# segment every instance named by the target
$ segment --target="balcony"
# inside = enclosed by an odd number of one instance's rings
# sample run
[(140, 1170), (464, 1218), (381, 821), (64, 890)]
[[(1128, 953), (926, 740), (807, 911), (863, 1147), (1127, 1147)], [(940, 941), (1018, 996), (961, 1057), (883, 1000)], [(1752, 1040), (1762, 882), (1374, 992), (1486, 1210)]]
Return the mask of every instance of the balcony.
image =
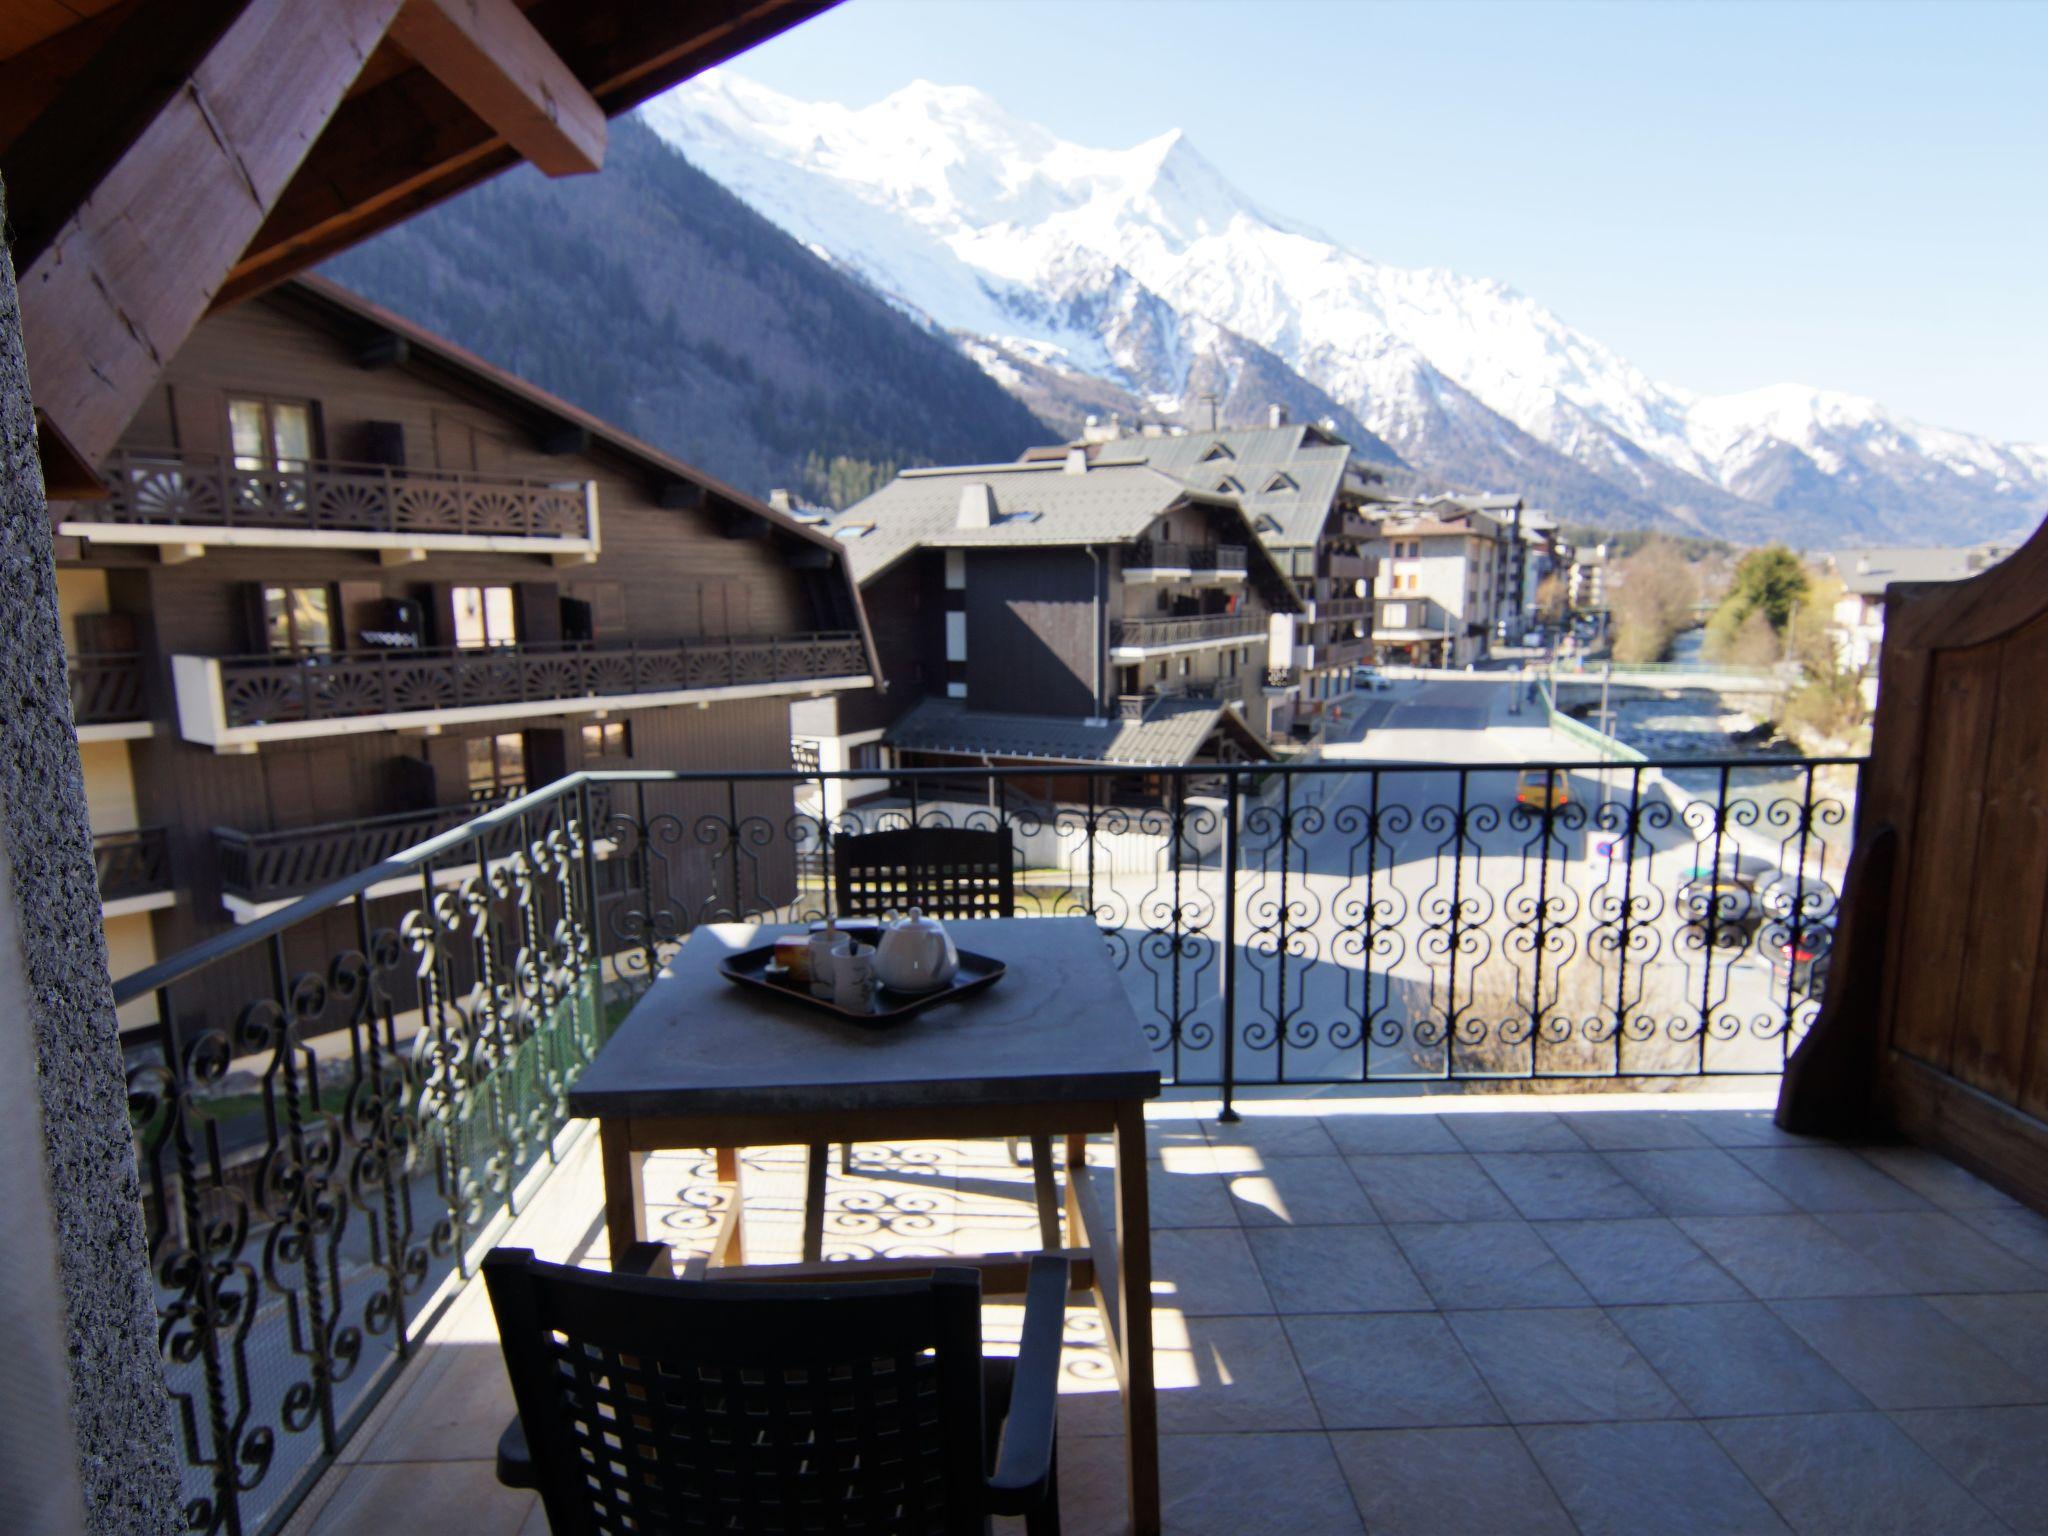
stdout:
[(126, 916), (170, 906), (175, 901), (170, 872), (166, 833), (163, 828), (95, 834), (94, 859), (104, 918)]
[(63, 506), (58, 532), (100, 544), (157, 545), (168, 559), (188, 558), (212, 547), (361, 549), (405, 556), (432, 551), (483, 551), (552, 555), (561, 563), (584, 563), (600, 549), (596, 482), (554, 482), (441, 470), (315, 460), (294, 471), (246, 470), (220, 455), (122, 451), (110, 455), (103, 469), (111, 492), (105, 501)]
[(785, 696), (867, 685), (867, 653), (857, 632), (836, 631), (788, 636), (606, 644), (520, 645), (482, 649), (341, 652), (296, 658), (174, 656), (172, 660), (181, 734), (186, 740), (228, 751), (252, 749), (263, 742), (631, 707), (660, 707), (738, 697)]
[(1152, 654), (1230, 644), (1265, 637), (1269, 626), (1265, 617), (1252, 615), (1210, 615), (1181, 617), (1152, 617), (1112, 620), (1110, 627), (1111, 658), (1120, 661), (1136, 660)]
[(68, 665), (72, 707), (79, 741), (84, 742), (143, 738), (153, 734), (154, 724), (148, 719), (144, 688), (143, 657), (138, 654), (98, 654), (70, 657)]
[(1357, 621), (1366, 617), (1370, 607), (1370, 599), (1355, 597), (1320, 600), (1315, 603), (1312, 617), (1317, 621)]
[[(2028, 1495), (1985, 1470), (2029, 1466), (2048, 1385), (2048, 1224), (1932, 1153), (1789, 1136), (1770, 1121), (1777, 1072), (1818, 1006), (1857, 764), (1554, 765), (1564, 808), (1516, 805), (1517, 768), (1211, 766), (1225, 802), (1167, 792), (1144, 816), (1105, 813), (1110, 798), (1013, 813), (991, 783), (976, 813), (1013, 837), (1022, 912), (1094, 915), (1173, 1090), (1149, 1114), (1157, 1367), (1169, 1529), (1438, 1532), (1448, 1498), (1473, 1530), (1775, 1529), (1780, 1508), (1802, 1529), (1994, 1530), (1977, 1497), (2025, 1524)], [(120, 982), (120, 1000), (163, 999), (156, 1065), (131, 1077), (153, 1252), (226, 1244), (160, 1304), (190, 1338), (165, 1364), (186, 1419), (186, 1492), (254, 1531), (305, 1494), (303, 1521), (326, 1536), (388, 1528), (390, 1507), (461, 1507), (465, 1531), (513, 1533), (533, 1516), (533, 1498), (489, 1482), (489, 1450), (512, 1411), (472, 1266), (494, 1241), (597, 1267), (607, 1263), (593, 1136), (563, 1110), (567, 1085), (686, 932), (715, 918), (811, 916), (831, 888), (804, 875), (819, 829), (761, 780), (639, 772), (605, 784), (623, 797), (605, 826), (625, 846), (658, 854), (608, 903), (574, 779), (456, 831), (432, 860), (475, 867), (455, 893), (360, 943), (319, 912), (276, 913), (230, 954), (217, 944)], [(868, 1145), (826, 1185), (826, 1255), (965, 1253), (1032, 1245), (1032, 1181), (993, 1143)], [(1119, 1406), (1101, 1333), (1077, 1309), (1063, 1371), (1061, 1459), (1069, 1530), (1120, 1529)], [(707, 1250), (722, 1197), (707, 1156), (660, 1153), (646, 1166), (646, 1222), (686, 1255)], [(803, 1174), (787, 1149), (747, 1152), (752, 1199), (794, 1210)], [(291, 1031), (318, 1071), (270, 1072), (274, 977), (293, 977)], [(305, 1126), (347, 1128), (291, 1192), (269, 1182)], [(795, 1221), (751, 1226), (754, 1262), (794, 1256)], [(328, 1327), (295, 1330), (289, 1302), (317, 1274)], [(208, 978), (246, 959), (250, 990), (211, 1001)], [(553, 805), (557, 840), (504, 836)], [(1558, 1093), (1659, 1076), (1667, 1092)], [(1014, 1337), (1015, 1307), (989, 1305), (989, 1337)], [(1699, 865), (1731, 876), (1686, 892)], [(307, 1199), (336, 1217), (306, 1229)]]
[(1270, 667), (1266, 669), (1263, 690), (1268, 696), (1279, 696), (1298, 691), (1301, 682), (1300, 669), (1294, 666)]
[(1205, 583), (1231, 583), (1244, 580), (1249, 555), (1245, 546), (1183, 543), (1173, 541), (1137, 540), (1127, 548), (1122, 569), (1125, 581), (1140, 582), (1171, 580), (1190, 580)]

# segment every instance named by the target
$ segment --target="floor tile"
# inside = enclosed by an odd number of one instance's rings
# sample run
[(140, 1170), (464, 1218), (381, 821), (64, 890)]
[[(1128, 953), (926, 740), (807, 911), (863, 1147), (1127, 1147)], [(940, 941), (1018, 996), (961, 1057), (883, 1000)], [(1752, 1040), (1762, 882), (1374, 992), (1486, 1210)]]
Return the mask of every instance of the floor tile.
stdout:
[(1566, 1119), (1548, 1111), (1504, 1112), (1447, 1113), (1442, 1122), (1468, 1151), (1482, 1152), (1586, 1150), (1587, 1144), (1570, 1129)]
[(2036, 1293), (1939, 1296), (1926, 1298), (1930, 1305), (2035, 1384), (2042, 1401), (2048, 1401), (2048, 1294)]
[(1343, 1154), (1457, 1153), (1464, 1149), (1445, 1127), (1441, 1116), (1433, 1114), (1361, 1114), (1331, 1114), (1323, 1122), (1326, 1131)]
[(1493, 1428), (1445, 1428), (1333, 1433), (1329, 1438), (1372, 1536), (1572, 1536), (1574, 1528), (1518, 1436), (1512, 1430)]
[(506, 1489), (496, 1481), (494, 1460), (424, 1462), (387, 1462), (349, 1467), (309, 1527), (309, 1536), (343, 1536), (382, 1531), (461, 1531), (466, 1536), (517, 1536), (537, 1498), (533, 1491)]
[(1241, 1121), (1231, 1124), (1203, 1121), (1204, 1133), (1213, 1147), (1249, 1148), (1269, 1157), (1308, 1155), (1337, 1155), (1338, 1149), (1326, 1131), (1320, 1118), (1309, 1116), (1267, 1116), (1247, 1115)]
[(1809, 1215), (1678, 1218), (1674, 1224), (1755, 1295), (1766, 1298), (1898, 1294), (1906, 1289), (1900, 1281), (1846, 1244)]
[(1274, 1158), (1258, 1172), (1217, 1175), (1225, 1183), (1237, 1216), (1246, 1227), (1281, 1225), (1308, 1226), (1373, 1224), (1381, 1219), (1343, 1157), (1312, 1155)]
[(2016, 1531), (2031, 1536), (2048, 1536), (2048, 1447), (2048, 1406), (1900, 1411), (1890, 1417), (1970, 1492)]
[(1538, 1234), (1556, 1252), (1595, 1301), (1607, 1306), (1744, 1299), (1749, 1293), (1668, 1219), (1661, 1217), (1619, 1220), (1545, 1221), (1537, 1227)]
[[(1239, 1214), (1225, 1179), (1208, 1167), (1196, 1168), (1185, 1166), (1185, 1160), (1170, 1158), (1149, 1163), (1148, 1198), (1154, 1230), (1178, 1227), (1232, 1227), (1239, 1224)], [(1199, 1149), (1205, 1158), (1209, 1150), (1204, 1146)]]
[(1156, 1230), (1152, 1238), (1155, 1307), (1170, 1308), (1191, 1316), (1210, 1315), (1271, 1314), (1275, 1307), (1242, 1232), (1233, 1228)]
[[(1155, 1312), (1155, 1372), (1161, 1429), (1173, 1433), (1213, 1433), (1320, 1429), (1322, 1424), (1286, 1333), (1273, 1317), (1187, 1317)], [(1123, 1432), (1122, 1407), (1113, 1369), (1105, 1354), (1098, 1353), (1085, 1380), (1064, 1379), (1059, 1411), (1062, 1432), (1076, 1437), (1114, 1436)]]
[(1925, 1301), (1914, 1297), (1857, 1297), (1773, 1302), (1772, 1310), (1868, 1398), (1880, 1408), (1979, 1406), (2037, 1401), (2041, 1391)]
[(2038, 1269), (2048, 1272), (2048, 1219), (2031, 1210), (2016, 1207), (1960, 1210), (1955, 1214), (1972, 1229)]
[(1282, 1314), (1428, 1310), (1433, 1304), (1386, 1228), (1378, 1226), (1255, 1229), (1246, 1234), (1275, 1306)]
[(501, 1350), (493, 1343), (429, 1344), (416, 1380), (400, 1384), (405, 1394), (356, 1458), (365, 1462), (492, 1460), (498, 1439), (516, 1412)]
[(1944, 1211), (1891, 1213), (1830, 1213), (1817, 1217), (1830, 1232), (1877, 1267), (1895, 1277), (1903, 1290), (1916, 1293), (1943, 1293), (2034, 1290), (2043, 1287), (2043, 1274)]
[(1332, 1429), (1411, 1427), (1491, 1424), (1503, 1422), (1503, 1414), (1442, 1317), (1422, 1312), (1291, 1317), (1285, 1320), (1286, 1330), (1325, 1427)]
[(1726, 1416), (1869, 1409), (1870, 1403), (1760, 1302), (1736, 1302), (1614, 1308), (1608, 1314), (1695, 1415)]
[(1823, 1138), (1801, 1136), (1783, 1131), (1774, 1123), (1774, 1110), (1760, 1108), (1749, 1110), (1682, 1111), (1688, 1124), (1709, 1142), (1723, 1147), (1824, 1146), (1830, 1144)]
[[(1165, 1536), (1362, 1536), (1364, 1526), (1328, 1438), (1320, 1432), (1210, 1435), (1166, 1434), (1159, 1443)], [(1060, 1468), (1063, 1527), (1077, 1535), (1126, 1529), (1125, 1466), (1120, 1442), (1096, 1439), (1061, 1447)]]
[(1524, 1442), (1584, 1536), (1787, 1536), (1788, 1527), (1703, 1427), (1694, 1423), (1608, 1423), (1537, 1426), (1523, 1431)]
[(1518, 1212), (1471, 1155), (1461, 1153), (1358, 1157), (1350, 1159), (1352, 1169), (1383, 1221), (1446, 1221), (1510, 1218)]
[(1597, 1308), (1543, 1310), (1539, 1309), (1450, 1313), (1447, 1319), (1513, 1423), (1581, 1422), (1682, 1417), (1684, 1409), (1629, 1341)]
[(1710, 1145), (1687, 1113), (1668, 1111), (1575, 1111), (1568, 1116), (1569, 1126), (1581, 1139), (1596, 1150), (1628, 1150), (1694, 1148)]
[(1529, 1222), (1504, 1221), (1400, 1225), (1389, 1228), (1438, 1307), (1467, 1309), (1582, 1305), (1592, 1299)]
[(1792, 1211), (1791, 1203), (1743, 1167), (1728, 1152), (1718, 1149), (1627, 1151), (1608, 1154), (1609, 1162), (1668, 1216), (1770, 1214)]
[(1912, 1145), (1863, 1147), (1860, 1155), (1898, 1182), (1922, 1194), (1935, 1205), (1952, 1210), (2015, 1208), (2018, 1203), (2010, 1196), (1933, 1151)]
[(1882, 1415), (1873, 1413), (1711, 1420), (1705, 1426), (1799, 1536), (1991, 1536), (2005, 1528), (1909, 1436)]
[(1927, 1210), (1929, 1202), (1852, 1151), (1836, 1147), (1736, 1149), (1731, 1153), (1744, 1167), (1777, 1190), (1801, 1210), (1812, 1212), (1866, 1212)]
[(1599, 1154), (1590, 1152), (1482, 1153), (1476, 1160), (1525, 1218), (1532, 1220), (1644, 1216), (1656, 1214), (1649, 1201)]

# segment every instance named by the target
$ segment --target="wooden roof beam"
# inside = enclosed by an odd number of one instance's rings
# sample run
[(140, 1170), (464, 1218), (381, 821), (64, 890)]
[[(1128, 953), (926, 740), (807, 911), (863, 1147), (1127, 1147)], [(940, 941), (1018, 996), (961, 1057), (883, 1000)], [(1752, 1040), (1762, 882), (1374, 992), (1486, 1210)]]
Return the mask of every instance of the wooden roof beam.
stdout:
[[(347, 102), (218, 295), (217, 308), (235, 303), (517, 162), (517, 156), (492, 127), (441, 83), (422, 71), (408, 71), (362, 90)], [(540, 0), (525, 15), (607, 114), (615, 114), (837, 3), (832, 0), (693, 0), (692, 4), (648, 3), (617, 8), (573, 0)]]
[(390, 37), (465, 104), (505, 142), (551, 177), (598, 171), (603, 162), (608, 133), (605, 114), (592, 95), (511, 0), (408, 0), (391, 27)]
[(164, 106), (109, 164), (20, 277), (22, 325), (36, 403), (82, 462), (96, 464), (116, 441), (169, 360), (206, 311), (225, 278), (277, 202), (396, 15), (401, 0), (273, 0), (241, 10), (165, 99)]

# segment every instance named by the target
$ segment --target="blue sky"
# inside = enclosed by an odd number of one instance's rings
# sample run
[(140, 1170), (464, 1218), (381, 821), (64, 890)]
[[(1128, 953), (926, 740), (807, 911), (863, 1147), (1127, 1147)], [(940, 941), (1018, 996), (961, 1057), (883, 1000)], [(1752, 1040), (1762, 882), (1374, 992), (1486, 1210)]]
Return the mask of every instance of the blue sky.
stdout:
[(793, 95), (865, 105), (914, 78), (977, 86), (1017, 113), (1081, 143), (1125, 146), (1175, 126), (1253, 199), (1381, 260), (1503, 278), (1662, 379), (1709, 393), (1789, 381), (1868, 394), (1921, 419), (2011, 440), (2048, 440), (2048, 4), (1409, 4), (1298, 0), (852, 0), (739, 60), (738, 71)]

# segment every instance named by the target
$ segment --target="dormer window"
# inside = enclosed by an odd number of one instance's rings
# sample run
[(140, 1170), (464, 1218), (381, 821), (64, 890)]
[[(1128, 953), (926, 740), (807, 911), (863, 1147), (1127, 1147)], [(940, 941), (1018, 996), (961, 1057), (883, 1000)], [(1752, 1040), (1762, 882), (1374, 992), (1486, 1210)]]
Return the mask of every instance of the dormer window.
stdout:
[(1234, 460), (1235, 455), (1225, 443), (1218, 441), (1213, 443), (1203, 456), (1202, 462), (1222, 462)]
[(1218, 483), (1216, 489), (1217, 493), (1232, 495), (1243, 495), (1243, 485), (1235, 478), (1226, 474)]
[(1277, 535), (1280, 531), (1280, 526), (1275, 518), (1268, 515), (1262, 515), (1254, 523), (1255, 532), (1266, 535)]
[(1289, 492), (1298, 489), (1297, 483), (1284, 472), (1276, 472), (1263, 489), (1263, 494), (1275, 494)]

